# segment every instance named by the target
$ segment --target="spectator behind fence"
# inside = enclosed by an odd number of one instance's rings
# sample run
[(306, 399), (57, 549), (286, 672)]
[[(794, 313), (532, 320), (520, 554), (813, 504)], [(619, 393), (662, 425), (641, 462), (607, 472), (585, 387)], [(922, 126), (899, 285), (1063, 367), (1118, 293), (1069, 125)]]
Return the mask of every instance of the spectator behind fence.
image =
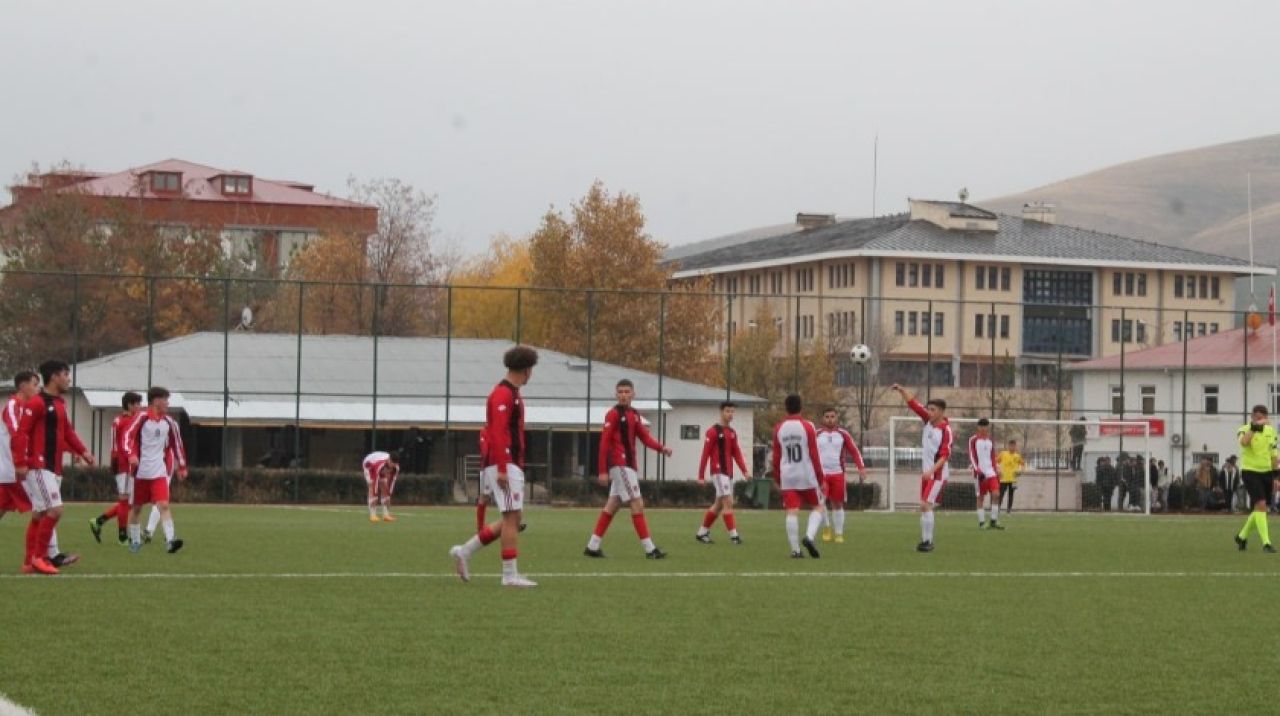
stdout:
[(1125, 461), (1122, 473), (1123, 484), (1118, 503), (1119, 508), (1131, 511), (1142, 511), (1141, 503), (1142, 499), (1144, 470), (1142, 457), (1136, 455), (1128, 457)]
[(1072, 444), (1071, 462), (1070, 469), (1077, 471), (1081, 469), (1085, 442), (1087, 434), (1086, 421), (1085, 417), (1081, 416), (1078, 423), (1071, 426), (1069, 430), (1069, 434)]
[(1211, 502), (1214, 483), (1218, 480), (1217, 472), (1214, 468), (1211, 459), (1206, 456), (1201, 458), (1200, 464), (1189, 477), (1195, 487), (1200, 510), (1207, 510)]
[(1148, 472), (1148, 476), (1153, 510), (1160, 509), (1163, 505), (1163, 500), (1160, 493), (1160, 472), (1157, 460), (1154, 457), (1149, 459)]
[(1098, 458), (1096, 465), (1096, 483), (1098, 487), (1102, 509), (1109, 512), (1112, 508), (1112, 499), (1116, 484), (1116, 471), (1109, 456), (1103, 456)]
[(1219, 473), (1220, 483), (1226, 497), (1226, 509), (1231, 512), (1247, 509), (1248, 505), (1247, 493), (1243, 490), (1243, 484), (1237, 456), (1231, 455), (1226, 460)]

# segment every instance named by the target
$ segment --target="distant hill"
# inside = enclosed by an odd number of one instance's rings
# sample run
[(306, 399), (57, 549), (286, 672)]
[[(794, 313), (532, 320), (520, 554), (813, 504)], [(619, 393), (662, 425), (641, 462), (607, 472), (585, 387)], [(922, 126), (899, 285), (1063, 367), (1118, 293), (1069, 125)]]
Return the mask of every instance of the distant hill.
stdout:
[(1171, 245), (1248, 259), (1246, 174), (1252, 172), (1255, 261), (1272, 266), (1280, 265), (1280, 134), (1252, 139), (1150, 157), (1112, 166), (1013, 195), (977, 201), (978, 206), (1008, 213), (1019, 213), (1023, 204), (1036, 201), (1056, 204), (1058, 222)]

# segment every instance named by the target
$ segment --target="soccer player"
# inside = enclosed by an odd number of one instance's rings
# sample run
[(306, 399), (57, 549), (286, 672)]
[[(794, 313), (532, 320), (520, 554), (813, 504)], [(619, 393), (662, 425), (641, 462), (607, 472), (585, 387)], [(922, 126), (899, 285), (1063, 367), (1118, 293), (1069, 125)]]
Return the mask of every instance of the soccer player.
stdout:
[(64, 396), (71, 386), (70, 367), (63, 361), (47, 360), (38, 369), (45, 388), (24, 402), (18, 429), (10, 441), (16, 476), (23, 481), (23, 486), (32, 505), (32, 524), (27, 533), (26, 557), (21, 571), (25, 573), (58, 574), (58, 566), (74, 563), (79, 558), (75, 555), (64, 555), (56, 551), (55, 528), (62, 512), (60, 488), (63, 457), (68, 451), (89, 466), (95, 465), (94, 457), (76, 433), (67, 416)]
[(599, 485), (610, 486), (610, 495), (584, 550), (584, 555), (595, 558), (605, 557), (601, 549), (603, 538), (614, 516), (625, 500), (630, 510), (633, 526), (648, 559), (664, 559), (667, 555), (651, 539), (639, 486), (636, 441), (637, 437), (648, 447), (670, 458), (673, 451), (653, 437), (645, 425), (642, 417), (631, 405), (634, 398), (634, 385), (629, 379), (621, 379), (615, 386), (617, 405), (606, 413), (601, 435), (598, 469)]
[(136, 415), (126, 428), (124, 447), (129, 466), (134, 474), (132, 485), (130, 518), (128, 528), (131, 553), (139, 552), (142, 545), (142, 532), (139, 520), (143, 504), (154, 504), (159, 510), (169, 555), (177, 552), (184, 546), (184, 541), (176, 537), (169, 501), (169, 480), (175, 472), (181, 481), (187, 474), (187, 461), (178, 423), (168, 412), (169, 390), (154, 385), (147, 392), (148, 409)]
[(502, 585), (517, 588), (537, 587), (537, 583), (520, 575), (517, 564), (519, 526), (521, 522), (524, 492), (524, 477), (523, 468), (525, 456), (524, 404), (519, 391), (530, 379), (538, 358), (536, 351), (526, 346), (516, 346), (505, 352), (503, 359), (507, 372), (505, 377), (492, 391), (487, 401), (482, 477), (502, 514), (501, 519), (485, 526), (463, 544), (453, 546), (449, 551), (459, 577), (465, 582), (470, 580), (469, 561), (480, 548), (501, 539)]
[(705, 483), (707, 467), (710, 466), (715, 495), (714, 503), (705, 513), (701, 527), (694, 536), (696, 540), (705, 544), (711, 544), (710, 530), (719, 516), (723, 515), (725, 526), (729, 533), (732, 544), (743, 544), (736, 526), (736, 519), (733, 512), (733, 469), (735, 461), (742, 472), (744, 479), (749, 479), (750, 472), (741, 452), (736, 431), (731, 426), (737, 406), (731, 400), (720, 403), (720, 421), (707, 430), (698, 472), (698, 483)]
[[(481, 478), (479, 487), (478, 496), (476, 504), (476, 526), (477, 531), (483, 529), (488, 506), (495, 503), (493, 495), (489, 492), (487, 483)], [(481, 456), (485, 454), (486, 447), (485, 434), (483, 430), (479, 433), (479, 448)], [(519, 531), (523, 533), (528, 525), (522, 522), (519, 526)]]
[(844, 543), (845, 512), (844, 507), (847, 497), (847, 488), (845, 455), (849, 457), (855, 465), (861, 479), (866, 480), (865, 463), (851, 433), (838, 425), (838, 413), (833, 406), (823, 412), (823, 424), (817, 431), (817, 443), (822, 471), (823, 490), (831, 507), (824, 515), (824, 527), (821, 540), (828, 542), (833, 541), (832, 526), (834, 522), (834, 542)]
[[(788, 416), (774, 428), (771, 462), (775, 481), (780, 485), (785, 516), (785, 526), (793, 558), (804, 558), (800, 546), (804, 547), (812, 558), (820, 558), (820, 553), (813, 542), (823, 521), (824, 510), (819, 479), (824, 472), (819, 458), (816, 428), (801, 416), (802, 400), (799, 395), (791, 394), (785, 398), (784, 406)], [(798, 513), (802, 503), (811, 509), (804, 539), (799, 538)]]
[(1007, 513), (1012, 513), (1012, 503), (1018, 477), (1024, 467), (1024, 462), (1021, 454), (1018, 450), (1018, 444), (1016, 440), (1012, 439), (1008, 441), (1006, 449), (1000, 452), (997, 458), (997, 465), (1000, 475), (1000, 494), (997, 502), (1002, 503), (1007, 493), (1008, 499), (1006, 509)]
[(376, 523), (380, 521), (376, 507), (381, 506), (383, 513), (381, 520), (394, 523), (396, 519), (389, 511), (390, 500), (400, 468), (401, 454), (399, 450), (389, 452), (376, 451), (366, 456), (362, 463), (363, 474), (368, 487), (368, 505), (370, 522)]
[(118, 499), (109, 509), (97, 517), (90, 520), (90, 528), (95, 539), (100, 543), (102, 526), (113, 517), (117, 519), (118, 533), (118, 542), (123, 545), (128, 543), (127, 529), (130, 507), (129, 503), (130, 485), (132, 477), (123, 444), (127, 426), (142, 409), (142, 395), (129, 390), (122, 397), (122, 413), (114, 418), (111, 427), (111, 436), (112, 444), (110, 460), (111, 469), (115, 477)]
[(940, 503), (949, 474), (948, 460), (951, 454), (953, 438), (951, 427), (945, 415), (946, 401), (937, 398), (929, 400), (926, 405), (921, 405), (911, 393), (896, 383), (891, 387), (924, 422), (922, 433), (922, 466), (920, 503), (922, 540), (917, 546), (917, 551), (930, 552), (934, 550), (935, 506)]
[(977, 509), (980, 529), (986, 529), (986, 515), (984, 507), (984, 497), (990, 505), (991, 519), (990, 528), (1003, 531), (1003, 526), (999, 524), (1000, 490), (999, 478), (995, 465), (994, 446), (990, 431), (990, 420), (984, 416), (978, 420), (976, 433), (969, 438), (968, 449), (970, 465), (974, 475), (977, 494)]
[[(15, 392), (4, 405), (0, 423), (0, 431), (5, 449), (0, 450), (0, 517), (11, 511), (21, 514), (31, 511), (32, 505), (24, 488), (17, 479), (12, 452), (8, 448), (13, 437), (18, 431), (24, 403), (39, 391), (39, 376), (32, 371), (21, 371), (14, 376)], [(33, 521), (28, 528), (29, 533), (33, 528)]]
[(1262, 539), (1264, 552), (1272, 553), (1276, 551), (1271, 544), (1267, 519), (1267, 511), (1274, 489), (1272, 476), (1280, 461), (1280, 449), (1277, 445), (1277, 430), (1269, 423), (1267, 406), (1260, 404), (1252, 408), (1250, 422), (1238, 429), (1238, 442), (1241, 447), (1240, 463), (1243, 481), (1253, 508), (1243, 527), (1234, 539), (1240, 551), (1247, 549), (1247, 540), (1252, 530), (1256, 529)]

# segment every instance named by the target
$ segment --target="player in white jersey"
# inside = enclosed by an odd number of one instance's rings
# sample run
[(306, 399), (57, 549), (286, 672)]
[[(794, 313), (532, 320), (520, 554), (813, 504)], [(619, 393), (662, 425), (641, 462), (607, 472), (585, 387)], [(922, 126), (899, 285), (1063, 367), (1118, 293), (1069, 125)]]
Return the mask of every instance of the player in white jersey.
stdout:
[[(799, 550), (802, 545), (814, 559), (821, 556), (813, 542), (823, 521), (824, 511), (819, 480), (822, 473), (814, 425), (801, 416), (802, 401), (799, 395), (791, 394), (785, 400), (786, 418), (775, 427), (772, 445), (772, 463), (774, 478), (781, 490), (783, 506), (786, 513), (785, 522), (792, 558), (803, 558), (804, 553)], [(799, 538), (798, 513), (802, 503), (811, 508), (804, 539)]]
[(1003, 526), (999, 524), (1000, 492), (1000, 482), (996, 466), (994, 446), (990, 431), (990, 420), (984, 417), (978, 420), (976, 434), (969, 439), (968, 448), (971, 469), (973, 470), (977, 495), (977, 509), (980, 529), (986, 529), (986, 519), (984, 507), (984, 497), (988, 498), (990, 505), (992, 529), (1003, 530)]
[(922, 466), (920, 503), (922, 540), (917, 546), (917, 552), (931, 552), (934, 548), (934, 542), (935, 506), (940, 503), (949, 474), (948, 461), (951, 454), (953, 438), (952, 431), (945, 414), (947, 404), (944, 400), (935, 398), (922, 405), (903, 387), (895, 383), (892, 387), (925, 423), (922, 432)]
[(865, 464), (859, 450), (850, 433), (838, 425), (838, 412), (833, 406), (823, 412), (823, 423), (817, 432), (817, 443), (822, 470), (824, 494), (831, 504), (824, 517), (823, 542), (844, 543), (845, 507), (847, 495), (847, 485), (845, 455), (852, 460), (862, 480), (866, 479)]
[(31, 512), (32, 504), (21, 482), (17, 480), (12, 452), (9, 448), (13, 435), (18, 431), (23, 411), (23, 404), (30, 398), (38, 393), (40, 384), (38, 375), (31, 371), (21, 371), (14, 376), (15, 393), (5, 402), (0, 423), (0, 437), (3, 447), (0, 451), (0, 517), (11, 511), (21, 514)]
[(168, 553), (174, 554), (184, 546), (184, 540), (176, 538), (170, 506), (169, 481), (175, 472), (181, 481), (186, 479), (187, 463), (179, 425), (168, 412), (169, 391), (162, 387), (152, 386), (147, 393), (148, 407), (146, 411), (139, 413), (126, 429), (125, 456), (134, 472), (134, 479), (131, 485), (131, 508), (129, 524), (130, 552), (138, 553), (142, 545), (142, 531), (139, 522), (142, 506), (151, 503), (159, 508)]

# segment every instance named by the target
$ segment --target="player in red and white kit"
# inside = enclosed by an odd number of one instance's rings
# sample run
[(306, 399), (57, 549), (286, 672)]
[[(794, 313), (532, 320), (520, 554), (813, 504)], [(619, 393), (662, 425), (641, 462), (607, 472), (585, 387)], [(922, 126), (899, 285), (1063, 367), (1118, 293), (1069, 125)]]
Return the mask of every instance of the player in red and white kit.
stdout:
[[(775, 427), (772, 445), (772, 463), (774, 478), (781, 490), (783, 507), (786, 513), (785, 526), (793, 558), (804, 558), (800, 546), (804, 547), (812, 558), (819, 558), (820, 554), (814, 543), (825, 512), (822, 499), (820, 478), (823, 469), (819, 460), (816, 428), (801, 416), (803, 405), (799, 395), (791, 394), (784, 399), (787, 417)], [(811, 508), (804, 538), (799, 537), (798, 513), (802, 504)]]
[(166, 551), (172, 555), (183, 547), (184, 540), (176, 538), (170, 506), (169, 480), (175, 473), (181, 481), (187, 477), (187, 460), (178, 422), (168, 413), (169, 391), (163, 387), (153, 386), (147, 392), (148, 409), (134, 417), (127, 427), (124, 445), (126, 458), (133, 473), (129, 527), (130, 552), (138, 553), (142, 545), (142, 530), (139, 522), (142, 506), (153, 503), (159, 510), (167, 545)]
[(610, 486), (610, 495), (584, 550), (584, 555), (595, 558), (603, 558), (602, 540), (614, 516), (625, 500), (630, 510), (633, 526), (648, 559), (664, 559), (668, 554), (656, 546), (651, 538), (639, 486), (636, 444), (637, 437), (646, 446), (668, 457), (672, 456), (672, 450), (653, 437), (645, 425), (644, 419), (631, 405), (634, 398), (634, 385), (629, 379), (622, 379), (616, 384), (615, 393), (617, 404), (606, 413), (601, 435), (598, 468), (600, 486)]
[(733, 470), (735, 461), (745, 479), (749, 479), (750, 473), (741, 452), (736, 431), (730, 426), (737, 408), (733, 402), (725, 401), (720, 404), (720, 421), (707, 430), (698, 472), (698, 483), (705, 483), (707, 470), (710, 465), (712, 481), (715, 491), (715, 500), (704, 516), (702, 524), (694, 537), (700, 542), (711, 545), (710, 529), (721, 514), (732, 543), (741, 545), (742, 541), (736, 526), (736, 519), (733, 512)]
[(832, 526), (834, 522), (834, 542), (844, 543), (845, 512), (844, 507), (847, 497), (846, 454), (854, 464), (862, 480), (866, 479), (865, 465), (861, 454), (851, 434), (838, 425), (838, 414), (836, 408), (827, 408), (823, 414), (823, 425), (817, 429), (817, 445), (822, 468), (824, 493), (831, 506), (824, 516), (823, 542), (833, 541)]
[(971, 467), (973, 471), (977, 493), (977, 509), (980, 529), (986, 529), (986, 519), (984, 507), (984, 496), (990, 504), (991, 518), (991, 529), (1004, 530), (1003, 526), (998, 523), (1000, 502), (1000, 484), (999, 477), (995, 464), (994, 444), (991, 436), (989, 419), (983, 417), (978, 420), (976, 433), (968, 440), (968, 453)]
[(903, 387), (895, 383), (891, 388), (900, 394), (910, 409), (925, 422), (922, 434), (922, 468), (920, 501), (922, 540), (917, 546), (917, 552), (931, 552), (935, 548), (933, 543), (935, 519), (934, 508), (940, 503), (949, 473), (948, 461), (952, 452), (953, 434), (945, 414), (946, 401), (934, 398), (922, 405)]
[(62, 512), (60, 489), (63, 458), (68, 452), (91, 467), (96, 461), (76, 433), (67, 416), (64, 395), (71, 387), (70, 367), (63, 361), (50, 360), (41, 364), (39, 372), (45, 388), (23, 404), (19, 426), (10, 443), (17, 478), (21, 480), (32, 505), (32, 526), (28, 529), (25, 561), (22, 569), (24, 573), (58, 574), (58, 562), (65, 565), (75, 562), (74, 556), (56, 553), (53, 562), (48, 556), (51, 551), (55, 552), (55, 528)]
[[(0, 415), (0, 434), (7, 449), (0, 450), (0, 517), (9, 512), (26, 513), (31, 511), (32, 505), (26, 491), (17, 479), (12, 452), (7, 448), (11, 443), (11, 439), (18, 431), (24, 403), (39, 391), (39, 376), (31, 371), (21, 371), (14, 376), (15, 392), (6, 402)], [(28, 531), (33, 529), (29, 524)]]
[[(396, 518), (389, 511), (390, 500), (400, 468), (401, 456), (400, 450), (390, 452), (376, 451), (366, 456), (362, 462), (362, 471), (368, 487), (368, 496), (367, 500), (370, 522), (376, 523), (380, 521), (395, 522)], [(379, 519), (377, 509), (380, 505), (384, 515)]]
[(119, 544), (128, 544), (127, 528), (130, 509), (129, 498), (132, 476), (124, 448), (124, 440), (127, 427), (142, 409), (143, 396), (130, 390), (122, 396), (122, 413), (114, 418), (111, 427), (111, 438), (112, 444), (110, 460), (111, 470), (114, 475), (117, 488), (118, 500), (112, 507), (97, 517), (90, 520), (90, 528), (95, 539), (100, 543), (102, 526), (113, 517), (117, 519)]
[(538, 359), (536, 351), (526, 346), (516, 346), (505, 352), (503, 359), (507, 372), (505, 378), (492, 391), (487, 401), (482, 477), (502, 516), (500, 520), (485, 526), (463, 544), (454, 546), (448, 551), (463, 582), (470, 581), (469, 561), (478, 550), (496, 540), (501, 539), (502, 585), (517, 588), (537, 587), (537, 583), (520, 574), (517, 566), (519, 527), (521, 523), (524, 493), (524, 464), (526, 449), (525, 424), (525, 406), (519, 389), (528, 383)]
[[(476, 519), (477, 531), (483, 529), (488, 506), (494, 503), (494, 496), (489, 492), (487, 483), (481, 478), (478, 492), (478, 496), (476, 504)], [(482, 456), (486, 453), (486, 442), (485, 433), (482, 429), (479, 434), (478, 441), (479, 451)], [(519, 526), (519, 531), (524, 532), (527, 526), (523, 521)]]

